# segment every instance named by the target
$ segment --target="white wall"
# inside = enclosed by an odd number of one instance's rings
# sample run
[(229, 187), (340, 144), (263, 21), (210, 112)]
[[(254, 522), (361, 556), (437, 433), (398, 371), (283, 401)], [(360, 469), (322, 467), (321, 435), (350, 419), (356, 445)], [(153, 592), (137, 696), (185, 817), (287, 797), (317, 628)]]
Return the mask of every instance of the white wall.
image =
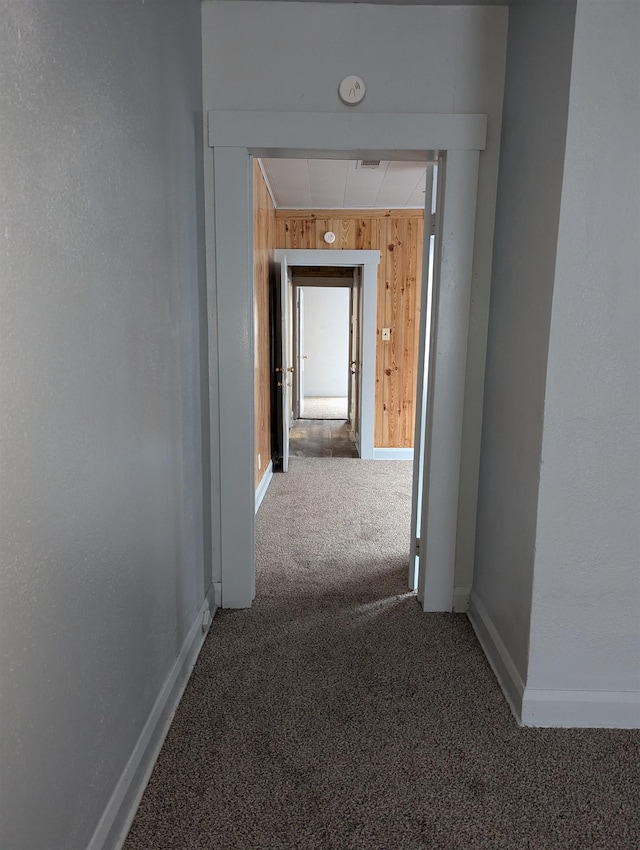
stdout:
[[(247, 1), (203, 3), (203, 88), (205, 109), (295, 111), (303, 122), (305, 112), (350, 112), (337, 98), (339, 80), (356, 69), (367, 84), (367, 96), (357, 110), (361, 112), (488, 113), (488, 143), (480, 162), (464, 421), (456, 569), (456, 585), (470, 585), (472, 575), (483, 386), (495, 200), (499, 152), (508, 9), (495, 7), (390, 6), (359, 4), (253, 2)], [(242, 38), (229, 38), (229, 33), (242, 33)]]
[(304, 363), (305, 375), (304, 391), (306, 396), (320, 396), (324, 397), (339, 396), (346, 397), (348, 393), (349, 322), (350, 289), (345, 287), (329, 287), (307, 286), (302, 288), (304, 295), (304, 353), (308, 357)]
[(529, 687), (599, 692), (636, 691), (635, 724), (640, 725), (640, 451), (640, 128), (640, 5), (636, 2), (603, 3), (579, 0), (577, 9), (566, 150), (547, 373), (530, 648)]
[(2, 397), (0, 651), (2, 689), (0, 757), (0, 846), (9, 850), (85, 850), (198, 611), (207, 583), (203, 546), (201, 389), (199, 315), (204, 286), (202, 202), (200, 4), (196, 2), (147, 3), (73, 0), (63, 3), (24, 0), (3, 5), (0, 21), (0, 150), (0, 277), (3, 286), (0, 319), (0, 389)]
[(546, 368), (565, 144), (575, 9), (572, 4), (536, 3), (510, 9), (505, 93), (488, 339), (473, 593), (506, 648), (522, 685), (526, 680)]
[(640, 420), (640, 310), (638, 233), (640, 229), (640, 104), (638, 99), (640, 8), (634, 1), (611, 4), (579, 0), (575, 13), (571, 6), (546, 3), (518, 6), (511, 11), (487, 366), (472, 616), (514, 706), (528, 725), (640, 726), (640, 540), (638, 535)]

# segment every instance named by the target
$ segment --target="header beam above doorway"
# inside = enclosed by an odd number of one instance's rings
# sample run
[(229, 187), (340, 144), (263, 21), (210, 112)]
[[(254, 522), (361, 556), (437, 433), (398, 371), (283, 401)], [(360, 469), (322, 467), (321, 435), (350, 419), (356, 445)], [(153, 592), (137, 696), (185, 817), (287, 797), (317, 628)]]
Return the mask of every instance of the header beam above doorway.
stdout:
[(294, 112), (224, 111), (211, 110), (208, 114), (208, 142), (210, 147), (244, 147), (251, 138), (250, 153), (255, 156), (295, 157), (366, 158), (371, 151), (375, 151), (379, 158), (400, 160), (423, 159), (425, 154), (425, 140), (428, 139), (429, 150), (484, 150), (486, 146), (487, 115), (483, 114), (308, 113)]

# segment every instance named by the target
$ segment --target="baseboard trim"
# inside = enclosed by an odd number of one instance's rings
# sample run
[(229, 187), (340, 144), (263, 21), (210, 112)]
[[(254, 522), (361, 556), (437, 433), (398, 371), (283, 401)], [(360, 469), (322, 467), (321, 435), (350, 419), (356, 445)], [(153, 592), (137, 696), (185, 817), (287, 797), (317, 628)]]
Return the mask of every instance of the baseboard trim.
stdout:
[(273, 477), (273, 463), (270, 461), (255, 492), (255, 512), (257, 513)]
[(215, 608), (221, 608), (222, 604), (222, 586), (221, 582), (214, 582), (212, 586), (213, 588), (213, 599), (215, 604)]
[(120, 850), (124, 844), (139, 804), (189, 678), (207, 634), (211, 619), (215, 613), (214, 589), (212, 585), (184, 641), (179, 654), (173, 664), (126, 766), (118, 781), (89, 844), (87, 850)]
[(491, 619), (485, 607), (472, 589), (469, 596), (468, 611), (467, 615), (470, 621), (483, 650), (494, 672), (517, 722), (521, 725), (522, 701), (525, 689), (523, 681), (499, 633)]
[(467, 613), (469, 608), (469, 600), (471, 588), (467, 586), (459, 586), (454, 587), (453, 602), (453, 613)]
[(413, 448), (373, 447), (373, 459), (404, 460), (413, 460), (414, 452)]
[(526, 726), (539, 727), (574, 728), (611, 728), (634, 729), (640, 728), (640, 691), (589, 691), (540, 689), (527, 687), (524, 692), (522, 703), (522, 724)]

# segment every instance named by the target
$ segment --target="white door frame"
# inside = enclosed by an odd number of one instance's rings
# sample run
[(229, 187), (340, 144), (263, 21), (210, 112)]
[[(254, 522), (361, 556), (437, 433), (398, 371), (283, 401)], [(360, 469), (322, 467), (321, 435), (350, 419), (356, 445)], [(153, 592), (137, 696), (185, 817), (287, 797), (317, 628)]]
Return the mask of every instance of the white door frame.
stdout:
[(336, 113), (277, 113), (246, 110), (241, 112), (211, 111), (208, 115), (208, 142), (213, 154), (205, 157), (205, 181), (209, 346), (217, 345), (217, 360), (212, 354), (209, 381), (213, 423), (217, 423), (220, 454), (218, 470), (212, 463), (212, 487), (218, 478), (222, 607), (249, 607), (255, 595), (254, 370), (252, 216), (250, 156), (405, 159), (424, 160), (435, 150), (446, 151), (440, 290), (435, 308), (433, 352), (429, 365), (430, 398), (432, 402), (425, 448), (426, 507), (423, 511), (423, 531), (429, 530), (421, 552), (428, 571), (424, 584), (424, 609), (452, 611), (462, 426), (479, 152), (486, 144), (487, 115)]
[(363, 298), (362, 311), (362, 335), (363, 349), (361, 383), (361, 459), (370, 459), (374, 458), (374, 412), (377, 298), (377, 270), (381, 257), (380, 250), (320, 250), (298, 249), (276, 249), (275, 254), (276, 264), (280, 264), (284, 258), (289, 268), (299, 266), (354, 268), (361, 268), (363, 277), (362, 294)]

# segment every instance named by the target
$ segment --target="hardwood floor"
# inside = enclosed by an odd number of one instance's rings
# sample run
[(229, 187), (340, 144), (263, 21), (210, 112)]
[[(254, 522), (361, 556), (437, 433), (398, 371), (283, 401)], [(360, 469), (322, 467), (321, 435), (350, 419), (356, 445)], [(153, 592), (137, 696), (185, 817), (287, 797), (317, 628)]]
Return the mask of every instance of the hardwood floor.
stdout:
[(358, 454), (352, 433), (349, 429), (349, 422), (344, 420), (314, 420), (300, 419), (295, 420), (290, 430), (290, 455), (300, 457), (357, 458)]

